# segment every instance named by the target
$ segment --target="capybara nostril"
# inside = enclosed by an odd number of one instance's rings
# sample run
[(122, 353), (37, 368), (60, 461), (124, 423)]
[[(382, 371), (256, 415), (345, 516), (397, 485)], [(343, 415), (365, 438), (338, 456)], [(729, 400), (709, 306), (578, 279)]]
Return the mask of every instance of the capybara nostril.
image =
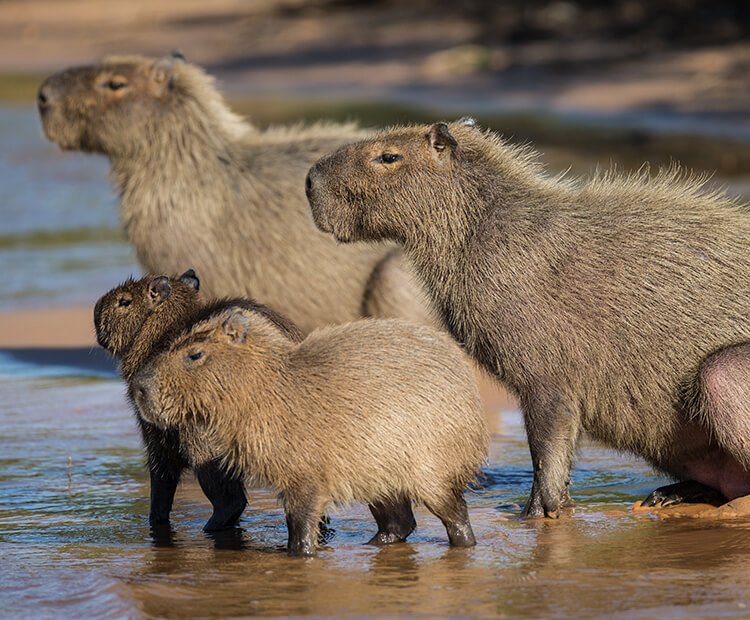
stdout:
[(310, 197), (312, 190), (312, 181), (310, 173), (308, 173), (305, 180), (305, 192), (307, 197), (310, 198)]
[(38, 93), (38, 105), (40, 108), (44, 108), (48, 105), (50, 98), (50, 93), (48, 87), (42, 86)]

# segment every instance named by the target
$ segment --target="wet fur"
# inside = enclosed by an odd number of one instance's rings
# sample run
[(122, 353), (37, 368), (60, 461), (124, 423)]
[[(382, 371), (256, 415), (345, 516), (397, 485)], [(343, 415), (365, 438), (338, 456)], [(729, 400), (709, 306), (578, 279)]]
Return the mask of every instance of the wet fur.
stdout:
[[(246, 299), (208, 300), (197, 290), (198, 280), (193, 275), (181, 278), (149, 275), (137, 280), (130, 279), (103, 295), (95, 304), (94, 319), (98, 343), (119, 358), (120, 371), (128, 386), (128, 397), (136, 412), (136, 417), (146, 450), (151, 482), (150, 522), (154, 526), (168, 521), (175, 490), (184, 469), (196, 465), (195, 472), (201, 486), (214, 507), (214, 513), (204, 529), (211, 530), (234, 526), (246, 503), (241, 481), (221, 468), (213, 455), (207, 452), (200, 437), (180, 433), (173, 429), (162, 429), (144, 420), (137, 412), (134, 400), (132, 382), (135, 375), (150, 358), (167, 349), (175, 337), (195, 323), (204, 320), (228, 307), (240, 307), (267, 317), (284, 336), (296, 341), (303, 339), (300, 330), (284, 317), (259, 303)], [(154, 297), (153, 293), (160, 290), (162, 294)], [(152, 286), (157, 281), (161, 288)]]
[[(698, 478), (730, 497), (750, 492), (750, 349), (750, 252), (750, 212), (747, 206), (704, 187), (704, 183), (675, 167), (652, 176), (646, 168), (629, 176), (607, 171), (588, 180), (546, 176), (530, 149), (514, 146), (468, 121), (422, 127), (398, 128), (343, 148), (320, 160), (310, 171), (308, 185), (313, 216), (318, 226), (343, 241), (394, 239), (406, 249), (448, 329), (469, 353), (519, 397), (525, 419), (535, 476), (526, 514), (556, 516), (566, 497), (570, 470), (579, 438), (584, 431), (611, 447), (636, 453), (676, 479)], [(376, 163), (384, 152), (402, 157), (390, 165)]]

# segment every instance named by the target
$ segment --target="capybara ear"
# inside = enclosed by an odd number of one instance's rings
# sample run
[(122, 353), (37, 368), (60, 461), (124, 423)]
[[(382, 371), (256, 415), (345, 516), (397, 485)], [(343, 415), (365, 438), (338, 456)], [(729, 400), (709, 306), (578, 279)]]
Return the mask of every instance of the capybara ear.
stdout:
[(167, 276), (162, 275), (154, 277), (149, 283), (148, 288), (148, 300), (151, 307), (155, 307), (161, 304), (164, 300), (168, 298), (171, 293), (171, 286)]
[(231, 343), (238, 345), (244, 343), (251, 326), (251, 320), (241, 308), (233, 308), (230, 315), (223, 324), (223, 332)]
[(450, 152), (454, 151), (458, 144), (456, 140), (449, 131), (448, 125), (444, 122), (440, 122), (433, 125), (430, 130), (428, 136), (430, 147), (439, 157), (445, 153), (446, 149)]
[(154, 62), (149, 75), (149, 79), (156, 89), (162, 92), (167, 89), (171, 90), (174, 85), (175, 79), (174, 68), (176, 64), (185, 62), (185, 58), (179, 49), (174, 49)]
[(458, 120), (458, 124), (469, 127), (474, 128), (479, 128), (475, 119), (471, 117), (463, 117)]
[(200, 285), (200, 281), (197, 275), (193, 269), (189, 269), (180, 276), (179, 279), (182, 282), (190, 286), (196, 290), (199, 290)]

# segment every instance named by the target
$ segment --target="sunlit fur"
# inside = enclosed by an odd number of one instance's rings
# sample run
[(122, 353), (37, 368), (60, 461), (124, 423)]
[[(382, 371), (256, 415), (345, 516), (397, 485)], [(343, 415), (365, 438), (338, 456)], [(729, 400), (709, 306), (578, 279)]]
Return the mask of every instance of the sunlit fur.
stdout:
[(228, 311), (194, 327), (139, 374), (150, 395), (140, 407), (149, 420), (166, 428), (193, 426), (204, 429), (213, 451), (223, 454), (227, 467), (243, 473), (254, 485), (275, 490), (287, 508), (302, 496), (315, 495), (311, 514), (316, 518), (330, 504), (369, 503), (403, 497), (435, 507), (460, 494), (476, 477), (488, 450), (488, 436), (473, 370), (450, 337), (433, 329), (393, 320), (365, 320), (315, 331), (298, 345), (284, 338), (267, 321), (250, 316), (245, 336), (228, 329), (233, 312)]
[[(98, 64), (66, 70), (50, 77), (40, 88), (48, 103), (39, 106), (45, 135), (63, 148), (104, 154), (110, 158), (112, 180), (120, 198), (120, 218), (146, 272), (179, 273), (192, 266), (202, 276), (208, 296), (246, 295), (260, 300), (287, 316), (306, 331), (321, 325), (345, 322), (363, 315), (399, 316), (427, 323), (431, 319), (424, 296), (396, 247), (390, 244), (344, 248), (315, 229), (304, 196), (305, 173), (317, 158), (339, 145), (365, 134), (353, 125), (321, 124), (260, 130), (231, 112), (210, 78), (198, 67), (167, 57), (156, 59), (137, 57), (108, 57)], [(113, 80), (127, 85), (115, 91), (106, 86)]]
[[(693, 394), (702, 362), (718, 350), (750, 340), (750, 210), (723, 193), (706, 189), (704, 181), (674, 167), (652, 175), (646, 168), (629, 175), (603, 171), (589, 180), (546, 176), (530, 149), (514, 146), (469, 122), (399, 128), (342, 148), (319, 161), (310, 171), (312, 213), (318, 225), (342, 240), (396, 240), (407, 250), (451, 334), (484, 366), (521, 398), (535, 471), (529, 514), (557, 514), (582, 430), (612, 447), (641, 455), (658, 468), (680, 479), (693, 475), (692, 462), (740, 462), (745, 470), (733, 483), (716, 483), (727, 496), (750, 491), (750, 411), (737, 395), (731, 408), (711, 411)], [(727, 376), (740, 376), (750, 364), (734, 364), (729, 357), (716, 358)], [(434, 149), (430, 138), (447, 131), (455, 140), (455, 148)], [(402, 160), (389, 166), (374, 160), (382, 153), (401, 154)]]

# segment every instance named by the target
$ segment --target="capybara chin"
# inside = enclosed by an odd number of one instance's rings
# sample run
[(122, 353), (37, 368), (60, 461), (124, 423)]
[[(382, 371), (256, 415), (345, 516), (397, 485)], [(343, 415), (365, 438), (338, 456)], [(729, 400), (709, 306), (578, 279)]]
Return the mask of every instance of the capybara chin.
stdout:
[(671, 502), (696, 488), (711, 488), (730, 498), (750, 493), (750, 297), (750, 210), (722, 193), (705, 190), (702, 183), (674, 168), (651, 177), (647, 170), (628, 176), (608, 172), (586, 181), (545, 176), (530, 150), (513, 146), (467, 120), (395, 129), (340, 149), (321, 159), (309, 172), (306, 188), (315, 222), (341, 240), (396, 240), (406, 249), (448, 329), (480, 363), (518, 396), (523, 410), (535, 477), (524, 515), (554, 517), (568, 500), (569, 473), (579, 438), (584, 431), (611, 447), (635, 453), (685, 484), (670, 487)]
[(363, 316), (396, 316), (427, 323), (434, 322), (425, 296), (396, 245), (344, 247), (314, 228), (304, 196), (303, 181), (308, 168), (320, 155), (365, 134), (352, 125), (316, 125), (258, 129), (232, 112), (214, 85), (211, 77), (176, 53), (157, 58), (112, 56), (94, 65), (68, 69), (49, 77), (39, 89), (38, 106), (45, 135), (64, 149), (104, 154), (111, 160), (111, 179), (119, 196), (120, 217), (144, 270), (153, 273), (177, 273), (191, 264), (204, 280), (207, 297), (244, 296), (262, 300), (306, 331), (322, 325), (342, 323)]
[[(302, 334), (291, 322), (261, 304), (245, 299), (207, 301), (199, 291), (200, 282), (194, 271), (190, 270), (179, 277), (149, 275), (137, 280), (130, 279), (106, 293), (95, 304), (94, 321), (98, 343), (119, 358), (120, 372), (128, 384), (128, 398), (133, 403), (132, 380), (138, 370), (153, 356), (168, 346), (173, 339), (192, 325), (227, 307), (243, 307), (268, 318), (284, 336), (296, 341), (302, 340)], [(146, 451), (151, 484), (150, 522), (154, 526), (168, 521), (175, 491), (183, 470), (200, 462), (194, 469), (201, 487), (213, 506), (214, 512), (204, 529), (215, 530), (235, 526), (246, 504), (242, 481), (229, 474), (202, 447), (199, 436), (179, 433), (173, 429), (163, 430), (137, 416)]]
[(288, 528), (288, 551), (292, 554), (313, 554), (317, 545), (319, 516), (330, 504), (367, 503), (379, 527), (371, 542), (382, 544), (405, 540), (416, 526), (411, 505), (419, 501), (442, 520), (452, 546), (470, 546), (475, 544), (462, 491), (475, 479), (487, 454), (488, 437), (479, 396), (471, 367), (450, 337), (433, 329), (391, 320), (365, 320), (315, 331), (298, 345), (282, 337), (267, 321), (240, 308), (227, 310), (198, 325), (140, 371), (134, 385), (140, 413), (151, 423), (167, 429), (201, 428), (213, 453), (221, 454), (228, 469), (242, 474), (251, 484), (275, 490), (284, 506)]

